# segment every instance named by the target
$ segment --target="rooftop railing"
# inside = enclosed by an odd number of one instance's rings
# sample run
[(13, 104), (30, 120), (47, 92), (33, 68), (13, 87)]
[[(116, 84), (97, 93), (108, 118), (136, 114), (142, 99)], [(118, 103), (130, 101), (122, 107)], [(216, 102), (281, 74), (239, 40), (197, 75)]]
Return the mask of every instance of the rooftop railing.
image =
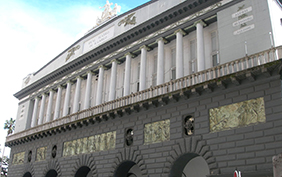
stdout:
[(218, 66), (201, 71), (172, 81), (131, 94), (93, 107), (52, 121), (43, 124), (11, 135), (6, 138), (6, 143), (21, 138), (35, 134), (39, 132), (43, 132), (58, 127), (70, 124), (76, 121), (82, 120), (90, 117), (94, 117), (103, 113), (114, 110), (147, 100), (153, 98), (169, 93), (199, 84), (221, 77), (248, 69), (274, 61), (282, 58), (282, 46), (278, 46), (280, 47), (273, 48), (248, 56), (226, 63), (222, 64)]

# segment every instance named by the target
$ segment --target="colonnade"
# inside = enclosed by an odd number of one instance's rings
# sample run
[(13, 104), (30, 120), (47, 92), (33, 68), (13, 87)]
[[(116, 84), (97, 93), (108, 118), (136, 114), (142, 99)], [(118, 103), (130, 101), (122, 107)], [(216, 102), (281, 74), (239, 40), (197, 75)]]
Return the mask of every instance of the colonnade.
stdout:
[[(49, 99), (47, 107), (45, 122), (48, 122), (59, 118), (61, 113), (62, 117), (66, 116), (70, 113), (75, 113), (81, 110), (79, 101), (81, 96), (81, 83), (82, 79), (79, 75), (76, 79), (76, 87), (74, 95), (74, 99), (72, 108), (72, 112), (69, 109), (70, 105), (71, 89), (71, 81), (68, 81), (66, 84), (65, 98), (64, 99), (62, 113), (60, 112), (60, 107), (62, 100), (62, 92), (63, 86), (59, 85), (56, 90), (57, 91), (57, 95), (55, 103), (55, 108), (53, 118), (52, 113), (53, 99), (55, 91), (50, 89), (49, 94)], [(201, 71), (205, 69), (204, 47), (204, 43), (203, 28), (205, 24), (200, 20), (195, 23), (196, 28), (197, 40), (197, 61), (198, 71)], [(183, 37), (185, 33), (181, 28), (174, 33), (176, 37), (176, 79), (180, 78), (184, 76), (183, 65)], [(44, 117), (44, 113), (46, 97), (46, 93), (44, 93), (40, 96), (41, 100), (38, 96), (34, 98), (34, 106), (33, 110), (31, 123), (31, 127), (35, 127), (37, 125), (43, 124)], [(156, 40), (158, 46), (157, 71), (157, 85), (164, 84), (164, 46), (167, 41), (162, 37)], [(139, 87), (139, 91), (146, 89), (147, 55), (147, 51), (150, 49), (145, 45), (140, 47), (141, 53), (140, 60)], [(123, 95), (125, 96), (130, 94), (131, 66), (131, 62), (133, 55), (130, 53), (125, 53), (125, 61), (124, 90)], [(116, 97), (116, 87), (117, 67), (118, 61), (115, 59), (111, 61), (111, 74), (109, 90), (109, 94), (108, 101), (113, 101)], [(99, 69), (99, 73), (96, 96), (95, 105), (99, 105), (102, 104), (102, 97), (104, 81), (104, 77), (105, 67), (102, 65), (98, 67)], [(85, 89), (85, 95), (83, 107), (82, 109), (86, 109), (90, 108), (92, 79), (93, 74), (90, 70), (87, 73), (87, 79)], [(40, 108), (39, 107), (39, 100), (41, 103)]]

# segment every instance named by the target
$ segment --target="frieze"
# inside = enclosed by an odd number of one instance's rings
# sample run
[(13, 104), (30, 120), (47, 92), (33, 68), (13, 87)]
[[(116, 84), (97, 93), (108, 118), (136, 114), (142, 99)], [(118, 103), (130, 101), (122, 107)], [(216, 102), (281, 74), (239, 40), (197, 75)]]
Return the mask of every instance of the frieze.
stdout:
[(37, 148), (36, 155), (36, 161), (42, 161), (46, 159), (46, 153), (47, 147), (39, 147), (41, 148)]
[(210, 128), (210, 132), (214, 132), (231, 129), (234, 128), (246, 126), (253, 124), (262, 123), (266, 121), (265, 113), (264, 98), (263, 97), (246, 101), (215, 108), (209, 110)]
[(19, 152), (21, 153), (17, 153), (13, 155), (13, 159), (12, 164), (17, 165), (25, 163), (24, 162), (24, 160), (25, 152)]
[(162, 142), (165, 141), (169, 141), (170, 139), (170, 120), (168, 119), (166, 120), (160, 121), (152, 123), (145, 124), (144, 133), (144, 143), (145, 145)]
[(88, 153), (92, 153), (94, 152), (110, 150), (115, 149), (116, 139), (116, 131), (112, 131), (114, 132), (109, 132), (92, 136), (78, 139), (66, 142), (64, 142), (63, 152), (63, 156), (70, 156)]

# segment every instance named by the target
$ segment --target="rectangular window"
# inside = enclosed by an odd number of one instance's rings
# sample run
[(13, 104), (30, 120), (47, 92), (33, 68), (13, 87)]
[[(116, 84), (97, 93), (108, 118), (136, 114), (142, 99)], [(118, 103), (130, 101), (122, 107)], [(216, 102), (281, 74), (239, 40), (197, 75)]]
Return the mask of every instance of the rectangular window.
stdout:
[(190, 69), (191, 73), (195, 73), (196, 71), (196, 59), (197, 61), (196, 55), (197, 51), (195, 50), (197, 50), (196, 45), (196, 40), (192, 40), (191, 42), (190, 40)]
[(175, 48), (171, 50), (171, 80), (177, 79), (176, 78), (176, 49)]
[(156, 86), (157, 84), (157, 62), (158, 64), (157, 59), (158, 59), (156, 54), (154, 57), (153, 69), (152, 82), (152, 86)]
[(213, 66), (211, 67), (214, 67), (218, 65), (219, 65), (218, 49), (217, 35), (216, 31), (215, 31), (211, 33), (211, 52), (212, 64)]

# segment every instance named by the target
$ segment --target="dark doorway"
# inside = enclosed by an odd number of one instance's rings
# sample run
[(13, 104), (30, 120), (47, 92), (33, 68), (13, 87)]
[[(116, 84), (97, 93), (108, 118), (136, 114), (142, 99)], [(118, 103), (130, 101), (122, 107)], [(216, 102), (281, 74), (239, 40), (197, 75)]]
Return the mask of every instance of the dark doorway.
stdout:
[(125, 161), (121, 163), (117, 168), (114, 174), (114, 177), (141, 177), (142, 175), (141, 176), (141, 171), (136, 163), (132, 161)]
[(86, 166), (81, 166), (83, 167), (80, 167), (77, 171), (75, 175), (75, 177), (88, 177), (89, 176), (90, 177), (91, 176), (90, 169), (90, 168)]
[(26, 172), (23, 176), (24, 177), (32, 177), (31, 173), (30, 172)]
[(45, 176), (46, 177), (57, 177), (58, 174), (57, 174), (56, 170), (52, 169), (50, 170), (49, 170)]

